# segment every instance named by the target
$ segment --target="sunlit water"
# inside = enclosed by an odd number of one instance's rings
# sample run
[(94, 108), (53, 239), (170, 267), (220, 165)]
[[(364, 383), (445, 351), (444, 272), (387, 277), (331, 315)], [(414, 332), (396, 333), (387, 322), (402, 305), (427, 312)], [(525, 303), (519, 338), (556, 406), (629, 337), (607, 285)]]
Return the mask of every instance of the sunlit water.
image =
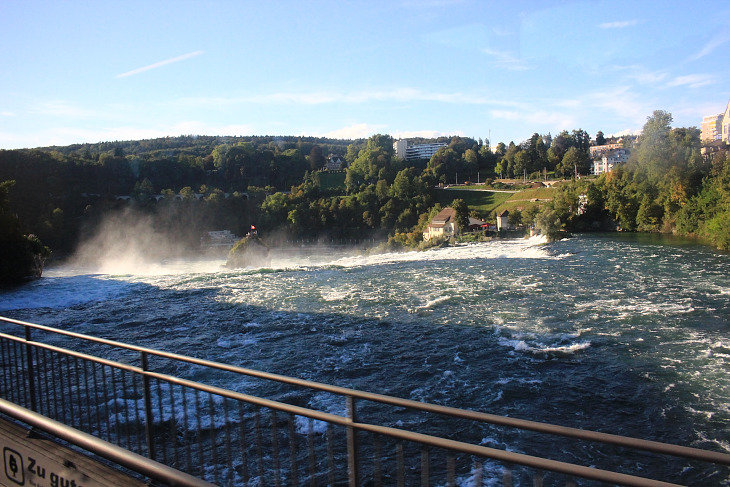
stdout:
[[(107, 267), (111, 274), (66, 268), (49, 269), (42, 280), (0, 295), (0, 315), (246, 367), (385, 394), (499, 414), (722, 451), (730, 451), (730, 375), (730, 256), (699, 245), (642, 238), (614, 237), (577, 237), (547, 245), (537, 240), (508, 240), (421, 252), (360, 255), (331, 251), (301, 255), (279, 251), (268, 269), (227, 270), (217, 261), (146, 263), (136, 268)], [(519, 434), (479, 431), (481, 444), (520, 451), (536, 447), (521, 444)], [(727, 470), (698, 473), (688, 466), (685, 479), (696, 485), (727, 485)], [(320, 403), (317, 395), (309, 405), (341, 415), (343, 404)]]

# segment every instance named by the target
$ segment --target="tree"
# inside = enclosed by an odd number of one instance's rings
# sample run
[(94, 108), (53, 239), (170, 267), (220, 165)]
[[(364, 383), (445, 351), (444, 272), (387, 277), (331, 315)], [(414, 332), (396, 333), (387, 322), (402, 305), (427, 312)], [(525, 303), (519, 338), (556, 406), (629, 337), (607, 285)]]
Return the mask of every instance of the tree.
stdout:
[(590, 149), (590, 135), (585, 131), (581, 129), (577, 129), (572, 131), (572, 136), (573, 142), (572, 146), (588, 154)]
[(430, 159), (427, 167), (431, 169), (436, 177), (443, 182), (450, 184), (456, 182), (458, 176), (462, 181), (465, 179), (462, 169), (463, 158), (457, 152), (450, 148), (441, 148)]
[(466, 178), (473, 179), (479, 168), (479, 160), (477, 154), (477, 152), (472, 149), (467, 149), (462, 156), (463, 160), (463, 164), (464, 176)]
[(352, 164), (357, 157), (361, 148), (360, 146), (353, 144), (349, 144), (347, 147), (346, 156), (345, 154), (345, 159), (348, 164), (348, 165)]
[(644, 194), (636, 215), (637, 231), (654, 232), (659, 230), (664, 214), (663, 207), (653, 198), (648, 194)]
[(191, 187), (187, 186), (186, 186), (179, 191), (179, 195), (186, 201), (190, 201), (194, 199), (195, 199), (195, 194)]
[(555, 210), (548, 206), (545, 206), (535, 217), (535, 225), (542, 235), (545, 235), (549, 242), (559, 239), (563, 225)]
[(508, 161), (507, 163), (506, 159), (503, 159), (499, 161), (495, 167), (495, 172), (496, 176), (500, 178), (504, 178), (507, 171), (507, 167)]
[(508, 218), (508, 222), (512, 225), (516, 227), (522, 225), (523, 223), (523, 216), (522, 212), (518, 209), (514, 209), (509, 213)]
[(548, 134), (542, 136), (543, 142), (546, 148), (547, 149), (549, 149), (551, 147), (552, 143), (552, 137), (549, 131)]
[(564, 156), (561, 162), (556, 169), (556, 172), (560, 173), (564, 178), (575, 174), (582, 174), (584, 175), (588, 173), (590, 166), (590, 159), (588, 154), (580, 150), (575, 147), (571, 147)]
[(672, 117), (670, 113), (660, 110), (655, 110), (652, 116), (648, 117), (638, 141), (638, 146), (634, 160), (636, 165), (641, 169), (646, 171), (650, 178), (657, 179), (667, 170), (671, 159), (671, 153), (670, 136)]
[(520, 150), (515, 153), (513, 162), (512, 171), (514, 178), (521, 178), (526, 175), (530, 168), (531, 163), (530, 158), (529, 152), (526, 150)]
[(538, 136), (536, 139), (532, 148), (533, 150), (533, 155), (531, 163), (532, 167), (527, 170), (531, 172), (539, 171), (548, 166), (548, 158), (547, 154), (548, 148), (545, 143), (542, 137)]
[(15, 181), (9, 180), (0, 183), (0, 287), (16, 285), (30, 278), (37, 278), (41, 276), (44, 259), (51, 254), (35, 235), (23, 235), (21, 223), (9, 207), (10, 203), (9, 193), (11, 188), (15, 185)]
[(469, 225), (469, 209), (467, 203), (462, 199), (456, 199), (452, 202), (451, 207), (456, 211), (456, 222), (461, 232), (467, 229)]
[(375, 134), (368, 139), (367, 144), (367, 150), (376, 150), (381, 152), (387, 156), (388, 158), (392, 158), (394, 154), (394, 150), (393, 146), (394, 140), (392, 136), (388, 135), (379, 134)]
[(601, 146), (606, 144), (606, 141), (603, 132), (599, 130), (596, 135), (595, 142), (596, 146)]
[(513, 171), (514, 159), (516, 154), (520, 149), (514, 144), (515, 143), (511, 141), (504, 155), (501, 160), (502, 164), (501, 169), (503, 170), (498, 172), (504, 175), (503, 177), (509, 178), (513, 176)]
[(321, 147), (318, 145), (314, 145), (310, 151), (309, 160), (310, 170), (314, 171), (318, 170), (324, 167), (325, 161), (322, 151)]

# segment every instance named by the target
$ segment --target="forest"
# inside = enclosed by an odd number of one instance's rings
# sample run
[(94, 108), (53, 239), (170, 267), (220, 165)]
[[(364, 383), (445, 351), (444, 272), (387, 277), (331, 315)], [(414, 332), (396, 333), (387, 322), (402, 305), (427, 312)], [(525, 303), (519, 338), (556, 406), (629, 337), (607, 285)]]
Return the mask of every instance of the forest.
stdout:
[[(671, 128), (672, 115), (659, 109), (649, 116), (640, 137), (623, 139), (624, 146), (631, 149), (630, 161), (599, 177), (587, 177), (591, 163), (590, 146), (605, 140), (600, 131), (594, 139), (582, 129), (556, 134), (536, 134), (519, 144), (512, 142), (491, 147), (489, 141), (458, 136), (436, 139), (448, 144), (428, 160), (406, 161), (395, 158), (392, 136), (377, 134), (367, 139), (347, 140), (285, 136), (227, 137), (188, 136), (18, 150), (0, 150), (0, 182), (7, 181), (5, 211), (15, 217), (23, 234), (36, 236), (59, 257), (68, 255), (112, 214), (144, 214), (156, 230), (195, 250), (206, 231), (228, 229), (242, 236), (253, 224), (265, 235), (288, 239), (389, 239), (393, 246), (418, 247), (422, 230), (439, 207), (433, 197), (439, 186), (470, 182), (486, 183), (485, 189), (501, 186), (509, 177), (524, 180), (564, 180), (552, 200), (533, 205), (519, 215), (520, 223), (539, 226), (544, 232), (605, 230), (669, 232), (700, 237), (721, 249), (730, 249), (730, 163), (724, 151), (703, 157), (698, 128)], [(330, 155), (345, 157), (347, 169), (329, 172), (324, 168)]]

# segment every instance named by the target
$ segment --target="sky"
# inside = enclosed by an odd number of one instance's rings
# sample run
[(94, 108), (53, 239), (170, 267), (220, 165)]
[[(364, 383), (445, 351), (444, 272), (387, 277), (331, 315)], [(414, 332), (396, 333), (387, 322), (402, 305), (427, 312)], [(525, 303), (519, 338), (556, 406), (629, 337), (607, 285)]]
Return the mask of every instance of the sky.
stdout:
[(519, 143), (533, 135), (583, 129), (594, 137), (599, 130), (608, 135), (639, 131), (655, 109), (672, 113), (675, 127), (701, 126), (702, 116), (723, 113), (730, 99), (730, 1), (489, 1), (467, 0), (313, 1), (0, 0), (0, 150), (185, 135), (301, 135), (351, 139), (386, 133), (396, 138), (461, 136)]

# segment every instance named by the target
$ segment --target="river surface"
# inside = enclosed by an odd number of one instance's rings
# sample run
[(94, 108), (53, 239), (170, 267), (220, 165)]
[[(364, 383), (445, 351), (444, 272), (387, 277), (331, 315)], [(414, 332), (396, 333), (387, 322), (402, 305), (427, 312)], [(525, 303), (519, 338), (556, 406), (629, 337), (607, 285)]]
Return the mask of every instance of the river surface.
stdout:
[[(580, 236), (547, 245), (535, 239), (497, 241), (422, 252), (366, 254), (334, 250), (275, 253), (269, 269), (228, 270), (217, 260), (144, 263), (116, 256), (100, 269), (61, 267), (47, 269), (44, 279), (0, 295), (0, 315), (245, 367), (406, 398), (522, 418), (727, 452), (730, 448), (730, 255), (691, 243), (652, 236)], [(713, 467), (700, 471), (691, 464), (670, 480), (697, 485), (730, 485), (730, 471)], [(495, 434), (481, 439), (483, 445), (527, 452), (519, 436)], [(308, 404), (340, 415), (341, 404)]]

